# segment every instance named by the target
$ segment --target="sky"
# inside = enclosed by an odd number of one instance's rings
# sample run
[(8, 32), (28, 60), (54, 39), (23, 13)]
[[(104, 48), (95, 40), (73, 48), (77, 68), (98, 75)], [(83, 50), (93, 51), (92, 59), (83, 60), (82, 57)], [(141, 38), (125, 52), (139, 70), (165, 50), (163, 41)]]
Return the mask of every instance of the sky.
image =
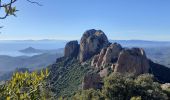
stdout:
[(75, 39), (79, 40), (84, 32), (89, 29), (99, 29), (103, 30), (106, 35), (107, 35), (109, 39), (116, 40), (143, 40), (166, 41), (170, 41), (170, 0), (36, 0), (44, 6), (39, 6), (29, 3), (25, 0), (18, 0), (16, 4), (18, 10), (17, 17), (10, 16), (4, 20), (0, 20), (0, 25), (4, 25), (4, 29), (0, 29), (1, 34), (0, 35), (0, 40), (26, 40), (30, 39), (35, 40), (47, 39), (68, 40), (75, 40)]

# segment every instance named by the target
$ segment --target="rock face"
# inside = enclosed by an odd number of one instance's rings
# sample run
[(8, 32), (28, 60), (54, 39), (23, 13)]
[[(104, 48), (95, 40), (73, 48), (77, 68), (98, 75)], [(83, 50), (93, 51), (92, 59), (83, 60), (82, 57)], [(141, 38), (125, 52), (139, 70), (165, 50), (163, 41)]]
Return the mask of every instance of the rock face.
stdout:
[(150, 68), (149, 62), (147, 58), (143, 49), (139, 48), (133, 48), (131, 49), (126, 49), (122, 51), (121, 52), (119, 55), (119, 57), (117, 63), (115, 67), (114, 72), (127, 73), (131, 73), (137, 75), (145, 73), (148, 73), (149, 72), (149, 68)]
[(92, 60), (91, 65), (92, 66), (94, 66), (95, 67), (98, 61), (100, 55), (98, 54), (99, 55), (95, 55)]
[(102, 78), (107, 76), (109, 73), (109, 72), (108, 68), (105, 68), (99, 72), (100, 76), (101, 78), (102, 76)]
[(120, 53), (123, 48), (122, 48), (120, 44), (114, 43), (109, 46), (110, 47), (104, 48), (102, 49), (99, 55), (97, 55), (93, 58), (92, 63), (91, 65), (97, 67), (95, 68), (100, 68), (105, 66), (109, 64), (115, 63), (117, 61), (119, 53)]
[(96, 54), (98, 54), (101, 50), (103, 48), (107, 46), (108, 46), (109, 42), (105, 34), (105, 33), (100, 30), (91, 29), (91, 30), (86, 31), (83, 35), (80, 42), (80, 46), (79, 61), (82, 62), (83, 62), (90, 58)]
[(79, 46), (78, 41), (71, 41), (67, 43), (65, 47), (64, 53), (64, 57), (71, 57), (69, 58), (77, 57), (79, 52)]
[(111, 63), (115, 63), (117, 60), (118, 56), (122, 49), (121, 45), (116, 43), (114, 43), (110, 45), (107, 49), (105, 56), (104, 55), (102, 65), (104, 66), (106, 64)]
[(102, 87), (101, 80), (102, 80), (99, 74), (95, 73), (89, 73), (91, 74), (86, 74), (83, 81), (82, 86), (83, 89), (90, 89), (91, 88), (96, 89), (100, 89)]

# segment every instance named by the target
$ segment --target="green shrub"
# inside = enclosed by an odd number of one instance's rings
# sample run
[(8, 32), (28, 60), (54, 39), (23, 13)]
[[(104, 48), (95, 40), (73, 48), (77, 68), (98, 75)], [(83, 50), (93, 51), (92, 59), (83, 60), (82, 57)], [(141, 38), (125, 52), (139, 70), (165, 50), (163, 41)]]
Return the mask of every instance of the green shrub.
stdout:
[[(168, 98), (164, 91), (161, 88), (159, 83), (155, 82), (154, 83), (153, 76), (149, 74), (147, 74), (141, 75), (137, 77), (133, 76), (123, 75), (119, 73), (112, 73), (112, 74), (105, 78), (104, 80), (104, 84), (103, 88), (99, 91), (95, 90), (82, 90), (82, 91), (75, 94), (74, 97), (77, 97), (77, 100), (95, 100), (94, 97), (97, 97), (97, 100), (168, 100)], [(82, 99), (79, 99), (80, 98)]]
[(2, 100), (3, 99), (6, 98), (8, 100), (45, 100), (47, 95), (45, 89), (43, 89), (45, 85), (44, 80), (49, 74), (48, 70), (46, 69), (44, 72), (43, 69), (40, 73), (36, 72), (29, 73), (27, 72), (23, 73), (21, 72), (17, 72), (12, 76), (11, 80), (10, 80), (1, 88), (2, 92), (1, 92), (3, 96)]

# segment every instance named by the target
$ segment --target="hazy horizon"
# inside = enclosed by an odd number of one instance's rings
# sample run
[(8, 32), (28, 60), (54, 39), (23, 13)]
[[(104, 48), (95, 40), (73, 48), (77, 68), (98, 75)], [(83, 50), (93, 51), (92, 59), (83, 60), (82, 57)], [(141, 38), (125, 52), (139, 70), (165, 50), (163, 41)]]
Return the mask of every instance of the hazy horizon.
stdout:
[[(54, 39), (0, 39), (0, 41), (60, 41), (65, 42), (69, 41), (74, 40), (80, 41), (80, 37), (79, 39), (70, 39), (66, 40)], [(124, 39), (107, 39), (112, 41), (116, 40), (114, 41), (141, 41), (154, 42), (170, 42), (170, 40), (146, 40), (134, 39), (130, 39), (124, 40), (126, 39), (122, 40)]]

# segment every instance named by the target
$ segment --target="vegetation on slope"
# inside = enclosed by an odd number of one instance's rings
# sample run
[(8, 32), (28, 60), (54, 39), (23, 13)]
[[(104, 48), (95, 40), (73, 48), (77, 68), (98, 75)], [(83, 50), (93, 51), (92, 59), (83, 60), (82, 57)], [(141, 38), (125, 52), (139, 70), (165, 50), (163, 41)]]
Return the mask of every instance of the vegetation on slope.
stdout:
[(161, 88), (160, 84), (157, 82), (155, 82), (153, 76), (148, 74), (141, 75), (137, 77), (125, 75), (123, 75), (119, 73), (112, 73), (112, 74), (105, 78), (104, 81), (104, 85), (102, 89), (100, 90), (95, 90), (91, 89), (87, 90), (82, 90), (76, 93), (73, 97), (74, 100), (168, 100), (168, 98), (167, 94), (170, 94), (167, 92), (165, 93)]
[(49, 65), (50, 73), (50, 74), (47, 80), (51, 90), (54, 92), (56, 98), (66, 99), (81, 100), (128, 100), (132, 99), (133, 100), (139, 99), (146, 100), (154, 100), (167, 100), (169, 97), (170, 92), (163, 90), (162, 91), (161, 84), (152, 76), (154, 75), (147, 74), (141, 75), (137, 77), (132, 75), (123, 75), (119, 73), (112, 73), (108, 76), (103, 79), (104, 84), (101, 90), (96, 90), (92, 89), (86, 90), (82, 90), (81, 84), (84, 77), (86, 73), (91, 72), (97, 72), (91, 67), (90, 66), (90, 60), (84, 63), (85, 64), (81, 64), (75, 59), (68, 59), (63, 57), (63, 58), (58, 59), (56, 63), (50, 66)]
[(62, 58), (58, 59), (57, 63), (54, 64), (49, 67), (50, 73), (50, 74), (47, 81), (48, 81), (49, 86), (50, 86), (52, 91), (55, 93), (55, 97), (65, 96), (68, 97), (74, 94), (77, 90), (81, 88), (81, 86), (82, 80), (85, 74), (86, 73), (91, 70), (89, 63), (87, 63), (83, 65), (82, 65), (75, 59), (69, 59)]
[(132, 75), (123, 75), (119, 73), (112, 73), (104, 78), (102, 81), (104, 83), (101, 89), (95, 90), (94, 89), (82, 90), (81, 85), (83, 78), (84, 77), (86, 73), (90, 72), (94, 73), (95, 71), (90, 66), (90, 60), (83, 64), (81, 64), (75, 59), (59, 58), (56, 63), (48, 67), (50, 71), (46, 70), (46, 71), (28, 73), (28, 72), (22, 73), (24, 72), (18, 72), (13, 75), (12, 79), (7, 82), (6, 83), (6, 84), (0, 86), (0, 99), (5, 100), (5, 99), (10, 100), (54, 100), (59, 98), (62, 100), (68, 99), (75, 100), (168, 100), (170, 93), (169, 88), (167, 89), (162, 90), (161, 85), (161, 84), (157, 82), (153, 76), (153, 75), (148, 74), (144, 74), (137, 77)]

